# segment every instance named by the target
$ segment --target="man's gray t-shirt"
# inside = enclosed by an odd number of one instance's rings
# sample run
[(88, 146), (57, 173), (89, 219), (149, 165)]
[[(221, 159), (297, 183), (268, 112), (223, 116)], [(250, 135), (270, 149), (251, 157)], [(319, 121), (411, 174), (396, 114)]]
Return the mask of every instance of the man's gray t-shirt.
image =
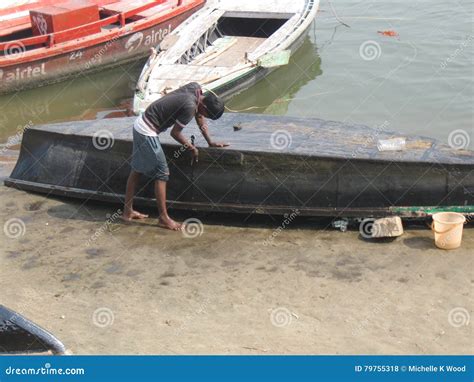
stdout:
[(159, 132), (163, 132), (174, 125), (177, 124), (184, 127), (191, 121), (196, 114), (200, 95), (202, 94), (201, 86), (198, 83), (194, 82), (186, 85), (166, 95), (149, 105), (144, 113), (147, 120), (152, 123)]

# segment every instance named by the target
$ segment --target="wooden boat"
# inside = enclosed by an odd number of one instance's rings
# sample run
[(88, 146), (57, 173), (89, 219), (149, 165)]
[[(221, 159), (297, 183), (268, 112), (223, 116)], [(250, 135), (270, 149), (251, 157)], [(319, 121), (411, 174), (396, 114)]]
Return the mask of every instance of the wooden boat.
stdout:
[[(470, 213), (474, 212), (474, 151), (455, 150), (433, 139), (418, 137), (406, 137), (405, 151), (378, 151), (378, 141), (397, 136), (383, 128), (373, 129), (363, 126), (321, 120), (244, 114), (225, 114), (221, 119), (210, 124), (211, 135), (217, 140), (230, 142), (231, 146), (225, 149), (207, 148), (195, 125), (188, 126), (185, 132), (196, 136), (200, 154), (199, 164), (192, 166), (189, 154), (166, 134), (159, 136), (169, 161), (171, 174), (168, 190), (169, 203), (172, 208), (179, 209), (254, 214), (285, 214), (296, 210), (302, 215), (315, 216), (368, 217), (393, 215), (406, 216), (423, 216), (439, 210), (449, 210)], [(115, 119), (65, 123), (33, 127), (25, 131), (17, 165), (5, 185), (23, 190), (76, 198), (123, 203), (126, 182), (130, 169), (133, 118)], [(136, 202), (140, 205), (154, 206), (153, 183), (144, 177)]]
[(29, 320), (23, 316), (1, 305), (0, 306), (0, 354), (65, 354), (66, 350), (63, 344), (55, 337), (50, 333)]
[(167, 35), (197, 10), (204, 5), (205, 0), (137, 0), (133, 1), (105, 0), (40, 0), (0, 10), (0, 94), (61, 81), (74, 74), (91, 72), (145, 57), (150, 54), (150, 49), (157, 44)]
[(258, 0), (222, 0), (208, 2), (205, 7), (194, 15), (168, 36), (151, 57), (143, 70), (134, 99), (134, 112), (138, 114), (144, 111), (148, 105), (168, 92), (190, 82), (197, 82), (226, 99), (253, 85), (277, 67), (287, 63), (290, 55), (300, 47), (318, 11), (319, 0)]

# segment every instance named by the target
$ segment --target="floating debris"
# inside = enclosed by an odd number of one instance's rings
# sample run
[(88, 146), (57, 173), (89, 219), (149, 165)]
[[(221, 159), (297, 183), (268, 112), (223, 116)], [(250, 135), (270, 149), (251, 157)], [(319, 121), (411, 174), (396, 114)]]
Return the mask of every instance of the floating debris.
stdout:
[(235, 132), (242, 130), (243, 127), (241, 123), (238, 123), (234, 125), (233, 128)]
[(378, 150), (381, 151), (401, 151), (406, 149), (406, 139), (404, 138), (392, 138), (394, 139), (380, 140), (378, 141), (377, 146)]
[(391, 37), (399, 37), (399, 34), (395, 31), (391, 30), (387, 30), (385, 31), (378, 31), (377, 33), (384, 36)]

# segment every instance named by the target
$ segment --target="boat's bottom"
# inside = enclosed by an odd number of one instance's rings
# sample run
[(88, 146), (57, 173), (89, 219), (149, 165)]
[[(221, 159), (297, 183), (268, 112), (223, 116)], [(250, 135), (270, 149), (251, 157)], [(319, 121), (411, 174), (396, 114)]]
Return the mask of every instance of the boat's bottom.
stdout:
[[(231, 146), (225, 149), (200, 147), (203, 142), (196, 126), (186, 127), (185, 134), (196, 134), (201, 156), (198, 165), (191, 166), (189, 153), (178, 145), (166, 134), (161, 134), (160, 139), (169, 164), (171, 175), (168, 185), (169, 207), (177, 209), (254, 214), (269, 214), (284, 215), (293, 211), (302, 216), (373, 217), (392, 215), (405, 216), (426, 216), (433, 212), (455, 210), (467, 214), (473, 212), (474, 198), (474, 154), (470, 151), (456, 151), (435, 141), (418, 137), (407, 138), (406, 150), (401, 152), (378, 152), (376, 140), (391, 137), (391, 133), (373, 130), (362, 126), (346, 126), (340, 123), (309, 119), (238, 114), (228, 115), (211, 124), (211, 134), (216, 140), (229, 142)], [(133, 118), (68, 123), (30, 128), (24, 134), (19, 161), (12, 174), (5, 182), (7, 186), (54, 195), (117, 203), (123, 203), (126, 184), (130, 170)], [(143, 177), (137, 189), (136, 204), (155, 206), (153, 180)]]
[[(380, 208), (315, 208), (279, 206), (270, 206), (231, 204), (215, 204), (171, 201), (167, 202), (170, 209), (189, 211), (217, 212), (256, 215), (283, 215), (295, 213), (299, 216), (310, 216), (352, 218), (399, 216), (405, 218), (424, 218), (438, 212), (455, 212), (474, 217), (474, 206), (431, 206), (397, 207), (393, 206)], [(123, 206), (125, 196), (121, 194), (102, 192), (96, 192), (89, 190), (23, 181), (7, 179), (5, 185), (24, 191), (34, 192), (38, 193), (83, 200), (104, 202)], [(146, 207), (156, 207), (156, 199), (137, 196), (134, 200), (134, 205)]]

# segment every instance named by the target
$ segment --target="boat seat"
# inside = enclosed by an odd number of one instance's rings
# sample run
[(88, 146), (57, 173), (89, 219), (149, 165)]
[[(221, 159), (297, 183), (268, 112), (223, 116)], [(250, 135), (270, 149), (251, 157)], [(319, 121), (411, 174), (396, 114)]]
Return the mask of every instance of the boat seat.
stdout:
[(207, 62), (211, 61), (213, 58), (218, 56), (228, 49), (229, 49), (237, 42), (237, 38), (232, 36), (226, 36), (216, 39), (211, 45), (206, 48), (205, 52), (198, 55), (192, 60), (192, 65), (203, 65)]
[(195, 65), (162, 65), (155, 69), (152, 75), (151, 79), (166, 80), (178, 80), (188, 81), (193, 80), (200, 81), (204, 81), (209, 78), (213, 78), (229, 71), (229, 67), (214, 67)]
[(247, 54), (254, 51), (267, 40), (265, 38), (238, 36), (225, 36), (224, 39), (231, 38), (229, 44), (220, 50), (217, 54), (209, 56), (207, 60), (201, 61), (200, 65), (211, 66), (225, 66), (227, 67), (234, 66), (239, 63), (245, 63)]
[[(16, 15), (4, 16), (0, 17), (0, 22), (2, 26), (0, 30), (0, 37), (6, 36), (27, 29), (31, 28), (31, 23), (28, 11), (26, 12), (22, 12), (21, 15)], [(22, 14), (24, 13), (27, 15)]]
[(196, 81), (200, 83), (206, 83), (221, 77), (230, 71), (230, 67), (214, 67), (195, 65), (175, 65), (161, 65), (155, 68), (149, 80), (149, 84), (148, 89), (156, 89), (158, 94), (164, 89), (173, 90), (192, 81)]
[(14, 26), (5, 28), (1, 27), (3, 28), (0, 31), (0, 37), (4, 37), (20, 32), (24, 30), (27, 30), (31, 28), (31, 22), (25, 22), (27, 23), (18, 24)]

